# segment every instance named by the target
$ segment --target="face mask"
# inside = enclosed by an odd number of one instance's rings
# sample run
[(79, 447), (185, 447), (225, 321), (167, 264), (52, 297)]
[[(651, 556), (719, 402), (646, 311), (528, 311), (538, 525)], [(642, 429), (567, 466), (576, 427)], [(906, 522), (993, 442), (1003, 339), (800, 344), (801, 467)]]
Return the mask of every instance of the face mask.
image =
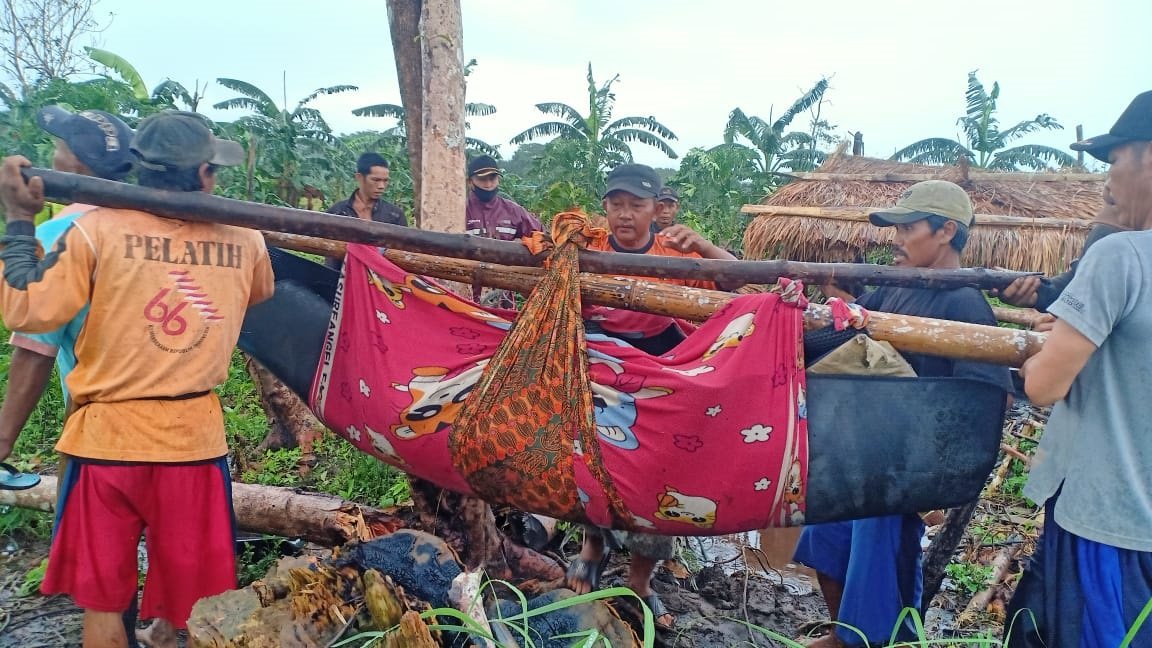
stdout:
[(497, 196), (498, 192), (498, 188), (489, 190), (482, 189), (478, 187), (474, 187), (473, 189), (478, 199), (482, 202), (489, 202)]

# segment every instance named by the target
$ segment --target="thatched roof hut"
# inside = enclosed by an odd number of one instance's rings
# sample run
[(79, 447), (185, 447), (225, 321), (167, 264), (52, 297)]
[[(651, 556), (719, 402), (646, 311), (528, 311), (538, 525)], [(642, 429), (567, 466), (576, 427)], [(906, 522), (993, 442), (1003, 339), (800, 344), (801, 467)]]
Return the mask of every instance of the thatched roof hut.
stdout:
[(867, 214), (875, 208), (891, 206), (910, 185), (925, 179), (948, 179), (967, 189), (978, 215), (963, 256), (964, 265), (1041, 272), (1049, 275), (1063, 272), (1080, 253), (1091, 220), (1102, 205), (1103, 175), (1079, 173), (999, 173), (971, 170), (964, 166), (932, 167), (841, 154), (836, 154), (813, 173), (802, 173), (759, 205), (746, 205), (743, 212), (757, 214), (745, 231), (744, 244), (746, 259), (773, 258), (822, 262), (849, 262), (864, 259), (867, 252), (891, 244), (893, 228), (877, 228), (867, 222)]

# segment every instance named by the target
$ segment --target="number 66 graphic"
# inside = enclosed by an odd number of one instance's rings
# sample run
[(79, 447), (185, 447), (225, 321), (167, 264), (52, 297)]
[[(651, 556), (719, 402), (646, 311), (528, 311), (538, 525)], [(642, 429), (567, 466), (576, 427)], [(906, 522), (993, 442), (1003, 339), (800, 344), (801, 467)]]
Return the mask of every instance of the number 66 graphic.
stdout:
[(147, 320), (161, 325), (161, 330), (168, 335), (174, 336), (182, 334), (187, 329), (187, 321), (179, 314), (187, 306), (187, 302), (181, 300), (175, 307), (171, 308), (163, 301), (171, 290), (164, 287), (147, 304), (144, 311), (144, 315)]

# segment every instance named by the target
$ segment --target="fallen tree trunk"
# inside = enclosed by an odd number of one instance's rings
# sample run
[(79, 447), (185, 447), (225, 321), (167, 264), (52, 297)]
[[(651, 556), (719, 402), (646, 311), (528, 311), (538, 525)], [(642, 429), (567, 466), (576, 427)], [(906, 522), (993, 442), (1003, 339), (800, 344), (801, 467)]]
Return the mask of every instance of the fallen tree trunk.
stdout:
[[(410, 526), (407, 522), (382, 510), (357, 504), (334, 496), (297, 491), (293, 489), (232, 482), (233, 503), (239, 528), (245, 531), (302, 539), (328, 546), (338, 546), (353, 540), (364, 540)], [(43, 476), (40, 485), (23, 491), (0, 490), (0, 504), (51, 512), (55, 510), (58, 482), (56, 476)]]
[[(868, 329), (874, 338), (888, 341), (898, 350), (1014, 366), (1019, 366), (1041, 348), (1045, 335), (1027, 331), (877, 312), (873, 312)], [(621, 277), (611, 277), (580, 273), (582, 298), (588, 303), (610, 306), (699, 321), (705, 319), (737, 296), (729, 293), (681, 287)], [(402, 268), (416, 273), (454, 281), (479, 284), (529, 294), (543, 275), (543, 269), (506, 266), (387, 249), (383, 255)], [(805, 314), (806, 327), (819, 328), (832, 324), (830, 308), (811, 304)], [(282, 246), (313, 252), (317, 249), (313, 240), (272, 236), (271, 240)]]
[[(243, 227), (409, 250), (433, 255), (471, 259), (507, 265), (538, 266), (541, 260), (517, 242), (499, 241), (478, 236), (427, 231), (309, 211), (233, 200), (198, 192), (168, 192), (84, 176), (33, 168), (24, 171), (26, 177), (39, 176), (44, 180), (46, 193), (52, 199), (142, 210), (158, 215), (195, 221), (217, 222)], [(1015, 279), (1030, 274), (974, 268), (939, 270), (860, 264), (825, 264), (785, 261), (736, 261), (663, 257), (581, 250), (581, 268), (589, 272), (665, 278), (691, 278), (712, 280), (727, 284), (774, 282), (783, 276), (818, 284), (839, 280), (885, 285), (931, 288), (951, 288), (969, 286), (983, 289), (1004, 288)]]

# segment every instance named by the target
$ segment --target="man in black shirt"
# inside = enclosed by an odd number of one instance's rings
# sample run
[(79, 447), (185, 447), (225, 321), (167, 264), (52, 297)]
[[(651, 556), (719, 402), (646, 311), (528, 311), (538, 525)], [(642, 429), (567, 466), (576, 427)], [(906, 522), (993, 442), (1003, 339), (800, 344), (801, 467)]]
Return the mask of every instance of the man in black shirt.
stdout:
[[(921, 608), (922, 583), (920, 542), (925, 526), (918, 515), (897, 515), (809, 526), (802, 533), (794, 559), (815, 569), (832, 619), (845, 625), (809, 645), (825, 648), (861, 645), (860, 630), (870, 643), (887, 644), (903, 608)], [(903, 194), (895, 207), (869, 215), (873, 225), (895, 227), (893, 265), (921, 268), (960, 268), (960, 256), (974, 218), (971, 202), (964, 190), (952, 183), (934, 180), (916, 184)], [(996, 326), (996, 318), (982, 294), (972, 287), (947, 290), (883, 287), (856, 298), (856, 303), (870, 310)], [(919, 377), (963, 377), (993, 383), (1008, 392), (1012, 387), (1007, 367), (919, 354), (903, 354)], [(898, 630), (897, 639), (916, 639), (910, 618)]]
[(383, 200), (383, 195), (390, 183), (390, 170), (388, 161), (376, 152), (366, 152), (358, 158), (355, 177), (358, 187), (348, 199), (336, 203), (328, 209), (327, 213), (398, 225), (408, 225), (407, 219), (402, 209), (393, 203)]
[[(408, 222), (404, 211), (398, 206), (381, 198), (390, 183), (390, 170), (388, 161), (376, 152), (366, 152), (358, 158), (356, 176), (357, 188), (348, 199), (336, 203), (327, 210), (328, 214), (359, 218), (372, 221), (407, 226)], [(339, 259), (329, 258), (325, 264), (339, 271), (343, 263)]]

